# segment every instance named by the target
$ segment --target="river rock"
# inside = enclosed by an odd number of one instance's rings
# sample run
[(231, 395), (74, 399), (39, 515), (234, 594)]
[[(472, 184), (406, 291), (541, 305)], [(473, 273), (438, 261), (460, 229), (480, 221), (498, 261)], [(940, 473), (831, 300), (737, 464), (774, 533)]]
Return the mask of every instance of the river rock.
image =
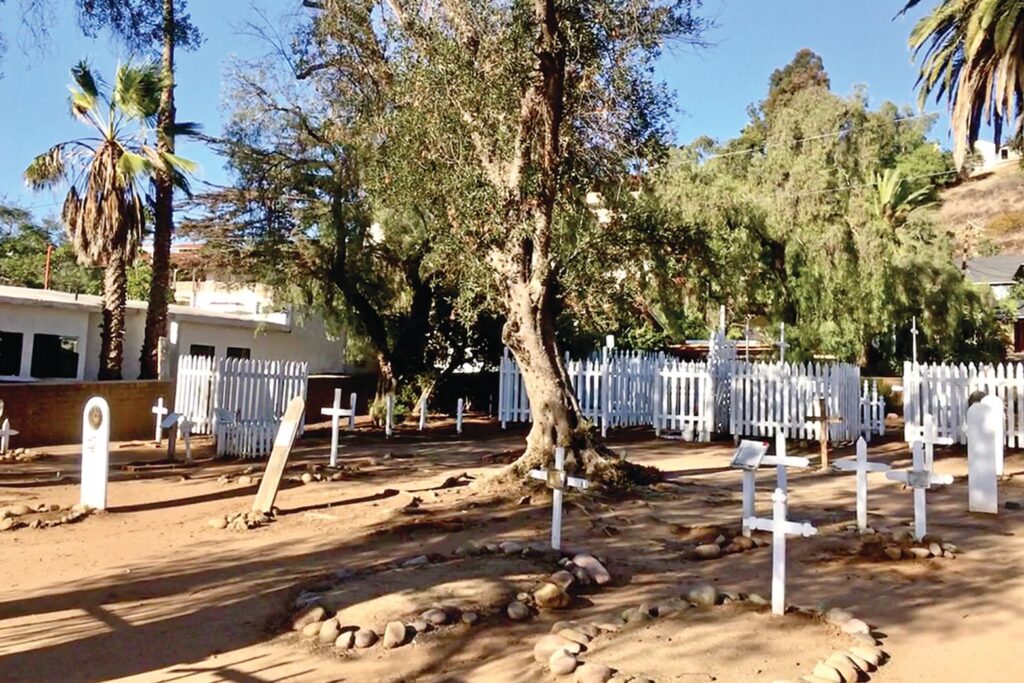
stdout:
[(576, 670), (574, 678), (575, 683), (607, 683), (612, 677), (614, 673), (612, 669), (605, 665), (597, 663), (585, 663)]
[(552, 574), (546, 581), (549, 583), (554, 585), (564, 592), (568, 591), (574, 583), (575, 579), (569, 571), (562, 570)]
[(592, 556), (587, 554), (577, 554), (573, 559), (573, 563), (584, 570), (597, 585), (602, 586), (610, 583), (611, 578), (610, 574), (601, 562)]
[(854, 655), (864, 660), (873, 666), (878, 666), (881, 661), (881, 650), (876, 647), (864, 646), (857, 645), (850, 648), (850, 652)]
[(335, 648), (338, 649), (345, 650), (352, 649), (355, 644), (355, 631), (347, 631), (340, 634), (335, 641)]
[(834, 607), (827, 610), (824, 614), (825, 621), (840, 626), (853, 619), (854, 615), (850, 611), (836, 607)]
[(330, 643), (335, 641), (341, 633), (340, 625), (336, 617), (322, 622), (319, 632), (319, 638), (321, 643)]
[(571, 602), (570, 596), (556, 585), (552, 583), (545, 582), (541, 587), (536, 590), (533, 595), (535, 601), (538, 606), (544, 609), (565, 609)]
[(564, 649), (573, 654), (577, 654), (583, 650), (581, 645), (555, 634), (550, 634), (541, 637), (535, 645), (533, 651), (535, 661), (540, 662), (545, 662), (549, 660), (553, 653), (560, 649)]
[(701, 560), (706, 560), (715, 559), (721, 556), (722, 552), (722, 549), (719, 545), (711, 543), (712, 544), (703, 544), (699, 545), (694, 549), (693, 554), (694, 558)]
[(902, 557), (902, 551), (900, 547), (894, 546), (886, 546), (883, 551), (887, 557), (892, 560), (900, 560)]
[(479, 620), (479, 615), (474, 611), (466, 611), (461, 614), (461, 621), (465, 624), (471, 626), (476, 624)]
[(700, 606), (712, 606), (716, 604), (718, 596), (718, 592), (715, 587), (707, 583), (702, 583), (691, 587), (687, 594), (687, 598), (690, 602)]
[(400, 621), (391, 621), (386, 625), (383, 640), (383, 646), (388, 649), (392, 649), (404, 645), (407, 641), (407, 629), (405, 624)]
[(563, 628), (555, 634), (568, 640), (579, 644), (585, 646), (590, 642), (592, 638), (583, 633), (572, 628)]
[(325, 617), (326, 611), (322, 606), (316, 605), (306, 607), (298, 612), (293, 616), (292, 629), (296, 631), (300, 631), (308, 624), (322, 621)]
[(32, 512), (32, 508), (30, 506), (23, 504), (16, 504), (9, 507), (8, 506), (8, 510), (12, 515), (17, 516), (22, 516), (28, 514)]
[(857, 634), (870, 634), (870, 628), (867, 623), (860, 619), (853, 618), (842, 624), (841, 628), (844, 632), (852, 635)]
[(648, 608), (641, 606), (626, 609), (620, 614), (626, 624), (641, 624), (652, 620), (653, 618)]
[(211, 528), (218, 529), (225, 529), (228, 524), (226, 517), (222, 515), (210, 518), (207, 523)]
[(449, 615), (444, 609), (436, 608), (432, 608), (425, 611), (420, 615), (421, 619), (434, 626), (442, 626), (448, 623), (449, 619)]
[(516, 599), (507, 605), (506, 612), (508, 617), (514, 621), (524, 621), (530, 617), (530, 610), (526, 605)]
[(850, 683), (855, 683), (859, 678), (859, 670), (849, 658), (845, 654), (839, 653), (835, 653), (825, 660), (826, 664), (839, 672), (845, 682)]
[(363, 649), (371, 647), (378, 641), (379, 637), (377, 633), (371, 629), (362, 628), (355, 632), (354, 643), (357, 648)]
[(553, 653), (548, 661), (548, 667), (552, 674), (557, 675), (564, 675), (571, 674), (577, 668), (578, 664), (576, 657), (565, 649), (558, 649)]
[(812, 674), (824, 680), (833, 682), (834, 683), (845, 683), (844, 679), (840, 673), (834, 668), (824, 662), (818, 662), (813, 669)]
[(506, 555), (513, 555), (521, 553), (523, 549), (523, 544), (513, 541), (507, 541), (501, 543), (499, 546), (499, 550)]
[(319, 636), (321, 626), (321, 622), (313, 622), (308, 624), (301, 629), (301, 632), (304, 637), (311, 638)]

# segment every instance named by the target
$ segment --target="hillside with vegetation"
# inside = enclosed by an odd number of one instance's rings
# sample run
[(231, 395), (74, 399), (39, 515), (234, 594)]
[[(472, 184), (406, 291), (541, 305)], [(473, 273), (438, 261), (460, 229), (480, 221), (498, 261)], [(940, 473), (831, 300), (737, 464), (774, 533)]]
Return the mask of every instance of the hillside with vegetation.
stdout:
[(969, 256), (978, 255), (1019, 253), (1024, 255), (1024, 174), (1016, 164), (1008, 164), (985, 176), (969, 179), (943, 190), (940, 194), (939, 212), (943, 221), (952, 232), (963, 254)]

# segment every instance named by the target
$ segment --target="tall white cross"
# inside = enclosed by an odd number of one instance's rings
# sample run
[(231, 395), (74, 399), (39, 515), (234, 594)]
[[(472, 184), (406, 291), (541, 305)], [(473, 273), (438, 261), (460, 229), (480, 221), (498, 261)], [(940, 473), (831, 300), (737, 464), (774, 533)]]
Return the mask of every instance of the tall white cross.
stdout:
[(353, 429), (356, 411), (356, 405), (357, 397), (354, 391), (350, 396), (350, 407), (346, 409), (341, 407), (341, 388), (335, 388), (333, 403), (331, 407), (321, 409), (321, 414), (331, 418), (331, 446), (329, 467), (337, 467), (337, 462), (339, 437), (340, 417), (349, 417), (349, 430)]
[(563, 493), (566, 486), (582, 490), (589, 487), (589, 481), (567, 475), (564, 468), (565, 456), (565, 448), (556, 446), (555, 453), (555, 460), (553, 469), (541, 470), (531, 470), (528, 475), (534, 479), (546, 481), (547, 485), (552, 491), (552, 518), (551, 545), (554, 550), (561, 550), (561, 536)]
[(933, 484), (952, 484), (954, 478), (950, 475), (941, 475), (933, 473), (926, 465), (923, 445), (919, 440), (912, 443), (912, 469), (904, 471), (892, 471), (886, 472), (886, 477), (891, 480), (901, 482), (910, 487), (914, 490), (915, 540), (921, 541), (927, 533), (926, 492)]
[(912, 325), (911, 329), (912, 339), (912, 361), (914, 365), (917, 365), (917, 339), (919, 331), (916, 325), (916, 315), (912, 319)]
[(155, 425), (154, 440), (158, 446), (162, 440), (162, 421), (169, 411), (165, 406), (163, 397), (161, 396), (151, 411), (155, 416)]
[(888, 464), (868, 461), (867, 456), (867, 444), (864, 438), (860, 437), (856, 443), (856, 459), (840, 459), (834, 463), (835, 468), (842, 471), (856, 471), (856, 499), (857, 523), (860, 531), (865, 531), (868, 525), (867, 520), (867, 475), (871, 472), (888, 472), (891, 468)]
[(741, 518), (743, 535), (749, 537), (752, 531), (746, 526), (746, 520), (755, 516), (756, 473), (761, 465), (775, 465), (776, 469), (777, 487), (786, 493), (788, 486), (788, 478), (787, 467), (807, 468), (810, 464), (809, 459), (804, 457), (786, 456), (786, 443), (784, 434), (781, 430), (776, 433), (776, 455), (767, 455), (767, 443), (746, 440), (742, 440), (732, 463), (733, 467), (742, 468), (742, 511)]
[(808, 522), (793, 522), (787, 520), (787, 496), (781, 488), (776, 488), (772, 496), (773, 504), (773, 515), (772, 519), (751, 517), (744, 520), (746, 526), (752, 529), (772, 532), (773, 569), (772, 580), (772, 612), (781, 616), (785, 611), (786, 555), (786, 534), (808, 537), (817, 534), (817, 529)]
[(785, 324), (783, 321), (780, 325), (780, 339), (775, 345), (779, 348), (780, 358), (780, 362), (785, 363), (785, 352), (789, 345), (785, 340)]
[(459, 398), (457, 402), (456, 427), (457, 434), (461, 435), (463, 427), (464, 399)]
[(19, 434), (19, 432), (10, 428), (9, 419), (5, 418), (0, 426), (0, 454), (5, 453), (9, 450), (9, 440), (11, 436), (15, 436)]

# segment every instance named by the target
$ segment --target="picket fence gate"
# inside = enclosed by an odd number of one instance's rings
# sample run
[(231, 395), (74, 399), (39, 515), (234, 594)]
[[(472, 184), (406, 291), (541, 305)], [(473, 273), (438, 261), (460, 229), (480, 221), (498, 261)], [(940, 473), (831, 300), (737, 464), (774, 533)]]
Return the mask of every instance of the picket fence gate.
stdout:
[(1024, 363), (1007, 363), (995, 365), (955, 364), (916, 364), (906, 361), (903, 372), (903, 384), (905, 439), (909, 442), (919, 438), (923, 432), (924, 415), (932, 414), (939, 436), (952, 439), (958, 444), (966, 444), (966, 415), (970, 395), (976, 391), (997, 396), (1004, 403), (1004, 422), (1005, 446), (1013, 448), (1024, 447)]
[[(720, 342), (707, 362), (688, 362), (658, 354), (605, 349), (580, 362), (566, 358), (566, 367), (584, 417), (605, 432), (611, 427), (651, 425), (659, 436), (677, 435), (685, 439), (708, 441), (713, 433), (729, 432), (734, 436), (770, 436), (780, 427), (789, 438), (820, 439), (819, 398), (825, 397), (827, 414), (842, 421), (830, 425), (829, 434), (833, 441), (851, 441), (862, 435), (884, 434), (884, 400), (878, 394), (877, 381), (861, 383), (859, 367), (847, 364), (814, 364), (754, 363), (736, 360), (734, 348)], [(532, 418), (524, 382), (516, 364), (506, 349), (500, 363), (498, 414), (503, 429), (510, 422), (529, 422)]]
[(270, 453), (280, 420), (290, 400), (296, 396), (307, 396), (308, 364), (304, 362), (192, 356), (183, 356), (179, 358), (175, 398), (175, 412), (187, 416), (194, 423), (193, 434), (215, 434), (218, 454), (253, 458), (262, 457)]

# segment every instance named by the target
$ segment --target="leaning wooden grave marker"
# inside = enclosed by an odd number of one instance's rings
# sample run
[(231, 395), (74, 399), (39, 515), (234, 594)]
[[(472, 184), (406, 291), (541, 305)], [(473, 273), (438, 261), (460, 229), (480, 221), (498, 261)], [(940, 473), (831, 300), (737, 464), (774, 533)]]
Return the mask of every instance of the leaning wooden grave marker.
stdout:
[(81, 504), (100, 510), (106, 509), (109, 462), (109, 447), (110, 413), (107, 401), (101, 397), (92, 397), (86, 404), (83, 411), (82, 438), (81, 488), (80, 499)]
[(301, 395), (293, 398), (289, 403), (280, 424), (271, 454), (269, 459), (252, 508), (253, 512), (271, 513), (287, 463), (305, 408), (305, 401)]
[(546, 470), (531, 470), (528, 475), (534, 479), (545, 481), (552, 492), (552, 518), (551, 545), (554, 550), (561, 550), (561, 538), (563, 491), (567, 487), (583, 490), (589, 487), (589, 481), (567, 475), (564, 468), (565, 452), (564, 447), (556, 447), (554, 467)]
[(843, 459), (835, 462), (834, 467), (841, 471), (856, 471), (856, 504), (858, 529), (862, 532), (867, 529), (867, 475), (871, 472), (887, 472), (892, 468), (886, 463), (872, 462), (867, 459), (867, 444), (864, 438), (860, 437), (856, 444), (856, 459)]
[(807, 421), (819, 423), (820, 464), (820, 468), (823, 472), (829, 469), (829, 425), (843, 423), (842, 418), (828, 415), (828, 403), (826, 397), (818, 397), (818, 415), (811, 414), (806, 417)]
[(772, 581), (772, 611), (779, 616), (785, 613), (786, 557), (786, 534), (808, 537), (817, 534), (817, 529), (808, 522), (795, 522), (787, 520), (787, 496), (780, 488), (776, 488), (773, 494), (773, 518), (750, 517), (744, 520), (744, 525), (755, 530), (768, 531), (772, 533), (773, 566)]
[(1002, 401), (992, 396), (998, 404), (998, 408), (991, 402), (981, 401), (971, 406), (967, 412), (967, 435), (969, 511), (991, 514), (998, 514), (998, 492), (997, 459), (1001, 451), (1003, 435), (1003, 418)]
[(952, 484), (954, 478), (950, 475), (939, 475), (932, 472), (926, 467), (923, 444), (919, 441), (915, 441), (912, 445), (913, 458), (911, 470), (886, 472), (886, 477), (891, 480), (901, 482), (914, 490), (915, 540), (922, 541), (927, 532), (926, 491), (934, 484)]

